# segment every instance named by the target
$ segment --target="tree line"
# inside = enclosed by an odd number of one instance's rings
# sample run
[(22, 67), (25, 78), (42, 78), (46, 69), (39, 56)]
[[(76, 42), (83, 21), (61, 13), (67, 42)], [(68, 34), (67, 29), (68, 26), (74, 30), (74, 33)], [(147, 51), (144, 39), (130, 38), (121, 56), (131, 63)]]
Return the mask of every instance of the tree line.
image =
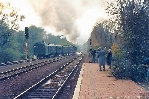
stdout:
[[(0, 62), (12, 61), (16, 60), (25, 59), (26, 54), (25, 49), (26, 45), (25, 44), (26, 42), (24, 30), (19, 30), (19, 22), (21, 22), (26, 19), (24, 15), (20, 15), (18, 14), (18, 10), (10, 5), (9, 3), (5, 4), (4, 5), (1, 1), (0, 4)], [(61, 45), (72, 45), (72, 43), (68, 41), (67, 40), (63, 35), (61, 36), (55, 36), (51, 34), (53, 33), (47, 33), (43, 28), (39, 27), (37, 27), (33, 25), (33, 26), (28, 27), (29, 32), (28, 47), (28, 51), (29, 58), (33, 58), (34, 53), (33, 52), (33, 45), (37, 42), (46, 41), (44, 42), (49, 43)], [(9, 10), (7, 11), (9, 12), (5, 12), (5, 9)]]
[[(144, 80), (146, 76), (147, 70), (149, 67), (144, 65), (144, 59), (148, 57), (149, 57), (149, 1), (145, 0), (116, 0), (116, 2), (109, 3), (109, 4), (106, 9), (107, 12), (110, 18), (107, 20), (101, 20), (94, 26), (93, 30), (93, 34), (97, 36), (93, 37), (98, 41), (98, 46), (110, 48), (114, 51), (118, 51), (114, 54), (113, 68), (111, 72), (116, 78), (131, 79), (135, 81), (140, 81)], [(93, 36), (91, 34), (91, 39)]]

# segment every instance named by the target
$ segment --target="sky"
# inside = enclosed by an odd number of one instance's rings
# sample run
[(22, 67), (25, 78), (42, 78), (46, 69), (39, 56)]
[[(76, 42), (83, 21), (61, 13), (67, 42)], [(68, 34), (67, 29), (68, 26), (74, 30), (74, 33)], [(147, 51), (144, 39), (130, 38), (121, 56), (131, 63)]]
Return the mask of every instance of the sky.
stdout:
[(24, 22), (21, 23), (21, 29), (24, 29), (24, 27), (29, 27), (30, 25), (34, 25), (39, 27), (43, 27), (48, 33), (52, 33), (54, 35), (64, 35), (70, 41), (76, 44), (82, 45), (84, 43), (88, 40), (92, 31), (93, 27), (99, 18), (107, 18), (107, 15), (104, 9), (105, 9), (107, 2), (109, 2), (112, 0), (0, 0), (2, 2), (10, 2), (10, 4), (18, 9), (19, 9), (19, 13), (25, 15), (26, 18), (25, 18)]

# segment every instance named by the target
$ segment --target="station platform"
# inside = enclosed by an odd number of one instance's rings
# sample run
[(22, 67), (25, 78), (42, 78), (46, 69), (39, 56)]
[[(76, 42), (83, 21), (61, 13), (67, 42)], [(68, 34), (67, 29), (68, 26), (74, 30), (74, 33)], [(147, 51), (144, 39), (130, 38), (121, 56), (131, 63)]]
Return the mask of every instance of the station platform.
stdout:
[(84, 63), (80, 72), (80, 74), (75, 90), (73, 97), (73, 99), (149, 99), (149, 95), (147, 91), (140, 86), (134, 82), (130, 80), (118, 80), (114, 78), (114, 77), (110, 75), (108, 66), (106, 66), (106, 70), (104, 71), (99, 71), (99, 68), (98, 63)]

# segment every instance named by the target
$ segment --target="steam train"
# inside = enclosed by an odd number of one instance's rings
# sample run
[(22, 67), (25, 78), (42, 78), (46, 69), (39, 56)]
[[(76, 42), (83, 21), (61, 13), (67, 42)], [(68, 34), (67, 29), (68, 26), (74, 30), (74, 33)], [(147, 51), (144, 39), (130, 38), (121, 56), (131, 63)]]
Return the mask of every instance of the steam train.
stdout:
[(77, 47), (73, 45), (60, 45), (48, 44), (44, 42), (38, 42), (34, 44), (34, 55), (38, 58), (52, 57), (60, 55), (68, 55), (73, 54), (77, 51)]

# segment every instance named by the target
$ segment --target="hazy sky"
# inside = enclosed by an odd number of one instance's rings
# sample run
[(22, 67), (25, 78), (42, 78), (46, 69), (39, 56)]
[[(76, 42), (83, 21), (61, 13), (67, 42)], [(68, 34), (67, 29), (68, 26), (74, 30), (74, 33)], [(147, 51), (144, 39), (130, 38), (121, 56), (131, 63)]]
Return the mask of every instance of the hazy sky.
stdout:
[[(53, 35), (64, 34), (67, 38), (68, 40), (74, 43), (82, 44), (86, 42), (89, 37), (93, 27), (97, 20), (101, 17), (108, 17), (106, 16), (104, 8), (106, 4), (106, 0), (0, 0), (0, 1), (5, 2), (10, 2), (12, 6), (14, 6), (18, 9), (20, 9), (20, 13), (26, 16), (26, 17), (25, 21), (21, 24), (22, 30), (26, 26), (34, 25), (39, 26), (44, 28), (49, 32), (55, 34)], [(112, 0), (108, 0), (110, 1)]]

